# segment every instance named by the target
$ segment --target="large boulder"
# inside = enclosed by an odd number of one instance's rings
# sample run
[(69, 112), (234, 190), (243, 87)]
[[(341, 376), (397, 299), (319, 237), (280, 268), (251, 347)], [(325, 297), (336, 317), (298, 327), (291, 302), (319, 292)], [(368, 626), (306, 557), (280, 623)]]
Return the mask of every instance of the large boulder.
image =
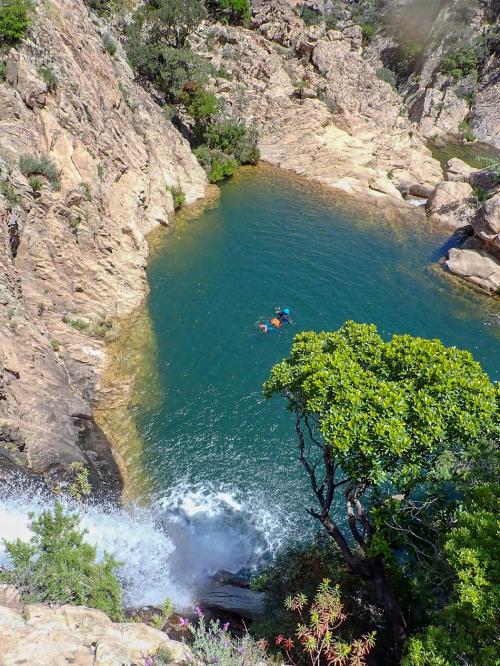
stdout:
[(474, 239), (471, 244), (466, 243), (462, 248), (452, 248), (446, 261), (445, 264), (450, 272), (467, 280), (490, 292), (499, 293), (500, 287), (500, 260), (479, 247)]
[(450, 181), (459, 182), (467, 182), (471, 174), (478, 170), (472, 167), (462, 160), (458, 158), (452, 158), (447, 162), (446, 171), (446, 180)]
[(478, 207), (475, 199), (472, 187), (468, 183), (462, 182), (458, 182), (442, 181), (436, 188), (426, 204), (426, 208), (431, 220), (439, 224), (452, 228), (456, 228), (470, 224), (477, 212)]

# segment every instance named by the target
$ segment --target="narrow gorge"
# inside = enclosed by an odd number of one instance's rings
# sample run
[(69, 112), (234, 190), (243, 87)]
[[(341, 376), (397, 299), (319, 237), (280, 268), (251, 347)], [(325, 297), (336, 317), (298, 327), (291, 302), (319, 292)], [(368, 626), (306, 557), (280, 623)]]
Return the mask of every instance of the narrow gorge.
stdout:
[[(233, 622), (245, 642), (246, 622), (255, 620), (256, 636), (269, 640), (265, 623), (281, 615), (269, 610), (269, 587), (258, 582), (291, 549), (315, 543), (318, 527), (312, 507), (319, 494), (297, 460), (296, 429), (282, 401), (265, 399), (261, 389), (303, 331), (342, 331), (344, 321), (374, 323), (384, 341), (403, 333), (471, 352), (491, 386), (481, 394), (484, 424), (498, 395), (500, 316), (500, 8), (495, 0), (422, 2), (407, 0), (261, 0), (247, 1), (157, 0), (4, 0), (25, 7), (28, 22), (23, 38), (3, 37), (0, 52), (0, 538), (8, 542), (32, 536), (29, 513), (40, 519), (60, 501), (66, 515), (76, 510), (101, 563), (109, 553), (116, 561), (126, 619), (152, 624), (113, 624), (98, 611), (30, 604), (10, 588), (0, 585), (0, 664), (38, 663), (33, 647), (38, 631), (45, 647), (40, 664), (56, 664), (48, 635), (59, 630), (61, 655), (79, 664), (215, 663), (166, 636), (184, 640), (197, 603), (217, 620)], [(342, 640), (363, 634), (365, 652), (357, 663), (437, 666), (438, 661), (403, 661), (408, 638), (390, 643), (380, 598), (355, 588), (348, 612), (361, 615)], [(264, 336), (258, 326), (284, 307), (291, 310), (291, 326)], [(104, 655), (88, 652), (86, 622), (103, 634)], [(259, 643), (245, 664), (304, 663), (287, 652), (285, 662), (270, 662)], [(434, 463), (437, 470), (452, 470), (451, 456), (442, 450)], [(12, 566), (5, 545), (0, 545), (0, 575)], [(477, 442), (495, 441), (500, 431), (489, 425)], [(467, 409), (457, 422), (476, 438)], [(367, 631), (375, 627), (381, 639), (373, 649)], [(172, 620), (157, 614), (169, 598)], [(0, 31), (14, 29), (3, 15), (0, 1)], [(411, 632), (422, 631), (422, 618), (412, 618)], [(339, 503), (331, 510), (340, 523), (344, 520)], [(159, 660), (162, 649), (170, 651), (172, 662)], [(363, 494), (370, 482), (356, 479)]]

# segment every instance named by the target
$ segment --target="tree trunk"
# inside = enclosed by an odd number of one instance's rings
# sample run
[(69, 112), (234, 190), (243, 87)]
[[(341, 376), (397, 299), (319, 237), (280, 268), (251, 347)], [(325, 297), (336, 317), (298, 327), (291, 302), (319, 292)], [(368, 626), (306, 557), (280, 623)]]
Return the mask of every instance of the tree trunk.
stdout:
[(370, 577), (373, 582), (376, 596), (383, 607), (387, 618), (391, 626), (392, 631), (395, 656), (399, 663), (407, 642), (406, 623), (400, 605), (387, 580), (383, 563), (378, 559), (374, 559), (368, 562), (368, 567), (371, 571)]

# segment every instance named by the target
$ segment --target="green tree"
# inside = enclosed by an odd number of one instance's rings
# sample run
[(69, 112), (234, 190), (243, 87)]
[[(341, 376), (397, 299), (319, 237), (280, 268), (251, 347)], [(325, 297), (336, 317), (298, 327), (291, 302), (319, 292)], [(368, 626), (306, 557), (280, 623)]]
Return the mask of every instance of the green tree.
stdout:
[(28, 10), (29, 6), (27, 0), (0, 0), (0, 44), (6, 44), (13, 43), (23, 38), (29, 25), (29, 15)]
[(106, 554), (101, 562), (96, 562), (96, 548), (84, 542), (85, 531), (78, 529), (79, 523), (78, 515), (65, 514), (61, 504), (56, 502), (54, 512), (46, 510), (36, 519), (31, 515), (30, 529), (34, 534), (28, 543), (18, 539), (14, 542), (3, 541), (12, 563), (12, 567), (0, 574), (1, 581), (16, 585), (21, 592), (24, 600), (28, 602), (38, 602), (81, 605), (102, 610), (115, 621), (122, 617), (122, 598), (120, 586), (115, 574), (117, 563), (114, 559)]
[[(317, 519), (337, 544), (344, 559), (353, 573), (370, 582), (393, 630), (394, 653), (401, 656), (407, 637), (406, 622), (399, 601), (387, 576), (386, 560), (372, 512), (387, 505), (409, 502), (424, 489), (430, 475), (447, 455), (447, 470), (464, 457), (471, 444), (498, 427), (497, 393), (493, 384), (468, 352), (446, 347), (438, 340), (425, 340), (407, 335), (395, 336), (387, 343), (382, 340), (375, 326), (348, 322), (335, 333), (303, 333), (296, 336), (290, 357), (275, 366), (264, 388), (266, 396), (281, 395), (287, 399), (289, 410), (294, 414), (300, 460), (307, 473), (319, 508), (309, 508), (310, 515)], [(339, 510), (342, 502), (346, 518), (340, 519)]]
[[(500, 509), (499, 465), (498, 443), (480, 443), (453, 489), (453, 494), (459, 496), (445, 520), (436, 522), (433, 515), (419, 515), (420, 521), (428, 534), (427, 525), (431, 525), (441, 533), (441, 547), (425, 557), (426, 535), (420, 530), (413, 533), (419, 541), (420, 554), (426, 571), (440, 578), (439, 593), (434, 595), (427, 622), (422, 623), (420, 632), (410, 638), (408, 653), (403, 662), (405, 666), (451, 666), (462, 663), (469, 663), (481, 666), (497, 663), (499, 656), (498, 645), (495, 641), (495, 631), (500, 619), (500, 566), (497, 553), (498, 531), (498, 517)], [(430, 574), (424, 573), (419, 580), (426, 584)]]
[(238, 24), (242, 23), (250, 19), (251, 15), (251, 9), (249, 0), (210, 0), (209, 6), (214, 15), (218, 18), (226, 19), (228, 22)]
[(184, 48), (188, 37), (206, 17), (207, 13), (203, 0), (149, 0), (138, 9), (134, 16), (135, 26), (140, 28), (146, 34), (149, 41), (155, 44), (162, 44), (176, 48)]

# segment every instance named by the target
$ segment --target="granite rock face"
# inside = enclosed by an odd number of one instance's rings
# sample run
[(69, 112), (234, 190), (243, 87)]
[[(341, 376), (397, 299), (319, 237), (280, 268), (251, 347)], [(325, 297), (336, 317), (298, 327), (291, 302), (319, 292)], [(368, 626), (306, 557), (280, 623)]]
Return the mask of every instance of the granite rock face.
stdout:
[(26, 606), (22, 610), (18, 605), (0, 605), (0, 663), (4, 666), (15, 666), (22, 663), (40, 666), (55, 666), (71, 664), (78, 666), (129, 666), (145, 664), (148, 657), (152, 657), (160, 650), (168, 650), (171, 656), (171, 663), (176, 665), (196, 663), (184, 644), (170, 639), (166, 634), (141, 623), (113, 623), (102, 611), (74, 606), (51, 607), (39, 604)]
[(207, 25), (193, 41), (195, 49), (211, 60), (217, 68), (224, 65), (232, 79), (217, 81), (215, 91), (224, 97), (235, 115), (254, 123), (260, 131), (260, 149), (264, 160), (334, 188), (369, 197), (384, 204), (404, 204), (403, 197), (412, 186), (430, 191), (442, 178), (441, 168), (425, 145), (416, 127), (401, 115), (402, 100), (389, 84), (379, 79), (374, 69), (362, 56), (360, 26), (350, 26), (342, 31), (325, 29), (325, 23), (307, 27), (285, 0), (258, 1), (253, 4), (252, 30), (235, 27)]
[[(145, 267), (148, 250), (144, 237), (153, 227), (170, 222), (175, 207), (168, 186), (180, 187), (189, 203), (204, 195), (206, 179), (189, 146), (148, 95), (130, 79), (130, 68), (117, 56), (110, 58), (82, 0), (53, 0), (49, 3), (37, 3), (31, 36), (19, 52), (12, 49), (7, 58), (6, 83), (0, 83), (0, 176), (17, 194), (17, 200), (0, 197), (0, 466), (25, 466), (53, 481), (69, 477), (72, 462), (83, 462), (90, 471), (94, 486), (119, 488), (119, 474), (104, 435), (93, 421), (93, 409), (106, 359), (103, 339), (109, 332), (111, 319), (124, 317), (140, 304), (146, 290)], [(60, 189), (41, 175), (34, 179), (18, 167), (21, 154), (50, 159), (59, 175)], [(57, 89), (49, 91), (38, 73), (42, 66), (51, 68), (57, 80)]]

